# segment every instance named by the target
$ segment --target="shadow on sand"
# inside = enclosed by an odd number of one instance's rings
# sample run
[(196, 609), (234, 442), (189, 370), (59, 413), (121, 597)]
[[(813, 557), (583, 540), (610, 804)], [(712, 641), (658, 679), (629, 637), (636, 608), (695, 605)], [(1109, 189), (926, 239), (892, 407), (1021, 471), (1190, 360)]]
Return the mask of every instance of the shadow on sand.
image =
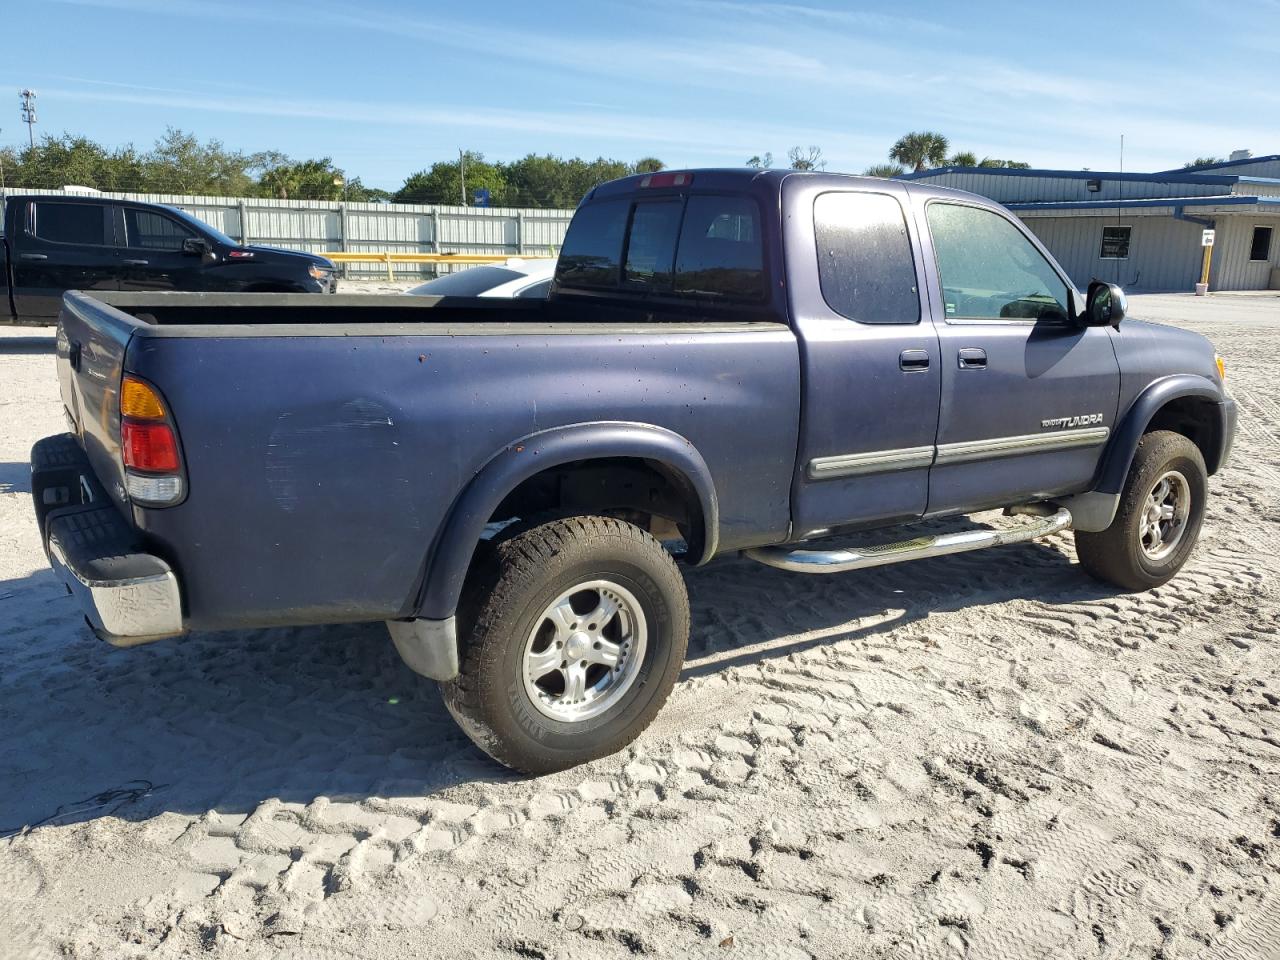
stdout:
[[(90, 636), (66, 591), (47, 570), (0, 583), (0, 628), (6, 640), (0, 662), (0, 830), (12, 830), (59, 813), (57, 822), (80, 822), (109, 814), (139, 820), (161, 813), (247, 812), (268, 796), (306, 803), (317, 797), (419, 796), (467, 782), (518, 779), (477, 750), (448, 716), (434, 684), (412, 673), (397, 657), (381, 623), (195, 635), (128, 650), (113, 649)], [(694, 628), (684, 680), (854, 637), (889, 633), (932, 612), (1025, 597), (1059, 603), (1107, 595), (1050, 545), (1032, 544), (839, 576), (805, 578), (731, 558), (688, 573)], [(890, 607), (902, 615), (882, 620)], [(882, 621), (862, 628), (859, 619)], [(125, 793), (98, 796), (118, 787)]]

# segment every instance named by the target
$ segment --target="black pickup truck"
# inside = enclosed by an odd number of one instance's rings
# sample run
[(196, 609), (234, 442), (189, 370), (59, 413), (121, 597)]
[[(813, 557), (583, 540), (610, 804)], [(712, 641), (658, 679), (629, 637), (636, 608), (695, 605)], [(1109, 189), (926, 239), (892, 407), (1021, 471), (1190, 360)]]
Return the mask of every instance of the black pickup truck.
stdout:
[(333, 263), (317, 255), (268, 247), (244, 246), (192, 216), (176, 208), (100, 196), (35, 195), (10, 197), (5, 204), (0, 271), (0, 322), (21, 325), (54, 325), (66, 290), (107, 291), (317, 292), (335, 292), (336, 278)]

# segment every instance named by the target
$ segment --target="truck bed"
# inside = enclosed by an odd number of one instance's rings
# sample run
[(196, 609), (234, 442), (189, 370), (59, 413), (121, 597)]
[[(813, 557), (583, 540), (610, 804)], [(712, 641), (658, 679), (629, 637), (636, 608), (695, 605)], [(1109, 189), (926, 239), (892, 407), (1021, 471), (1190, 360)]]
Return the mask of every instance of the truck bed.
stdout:
[[(706, 460), (719, 502), (721, 551), (785, 539), (790, 525), (789, 494), (797, 442), (800, 373), (797, 339), (785, 324), (756, 322), (613, 323), (548, 321), (545, 303), (486, 299), (234, 294), (66, 294), (61, 317), (58, 356), (64, 401), (98, 480), (156, 555), (172, 563), (184, 587), (187, 624), (194, 629), (388, 619), (411, 616), (433, 543), (459, 494), (492, 459), (521, 450), (523, 438), (592, 423), (647, 425), (677, 435)], [(175, 420), (190, 483), (185, 501), (166, 508), (141, 508), (125, 499), (119, 444), (119, 384), (126, 371), (158, 387)], [(750, 442), (744, 443), (741, 423), (751, 422)]]

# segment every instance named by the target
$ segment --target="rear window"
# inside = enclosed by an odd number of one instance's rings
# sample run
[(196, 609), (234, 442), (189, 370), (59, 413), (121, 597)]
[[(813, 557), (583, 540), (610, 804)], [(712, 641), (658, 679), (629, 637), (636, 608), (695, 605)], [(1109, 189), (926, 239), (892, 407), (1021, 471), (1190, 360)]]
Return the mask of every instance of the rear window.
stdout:
[(657, 200), (614, 199), (586, 205), (577, 212), (559, 259), (557, 282), (563, 286), (617, 289), (691, 297), (759, 301), (766, 293), (760, 214), (754, 199), (738, 196), (695, 195), (687, 199), (670, 197)]
[(622, 251), (622, 246), (630, 204), (628, 200), (619, 199), (585, 205), (576, 212), (558, 259), (557, 280), (564, 285), (587, 287), (613, 287), (617, 285)]
[(101, 204), (64, 203), (40, 201), (34, 204), (35, 210), (34, 224), (36, 237), (51, 242), (84, 245), (108, 245), (106, 233), (106, 206)]
[(410, 294), (428, 296), (477, 296), (505, 283), (520, 279), (525, 275), (519, 272), (497, 266), (479, 266), (439, 277), (411, 289)]
[(675, 288), (676, 293), (739, 300), (761, 300), (765, 293), (763, 255), (758, 208), (754, 201), (745, 197), (695, 196), (689, 199), (680, 236), (676, 269)]
[(628, 288), (639, 287), (656, 291), (670, 291), (677, 236), (683, 204), (678, 198), (656, 202), (637, 203), (634, 209), (628, 235), (625, 269), (625, 278)]

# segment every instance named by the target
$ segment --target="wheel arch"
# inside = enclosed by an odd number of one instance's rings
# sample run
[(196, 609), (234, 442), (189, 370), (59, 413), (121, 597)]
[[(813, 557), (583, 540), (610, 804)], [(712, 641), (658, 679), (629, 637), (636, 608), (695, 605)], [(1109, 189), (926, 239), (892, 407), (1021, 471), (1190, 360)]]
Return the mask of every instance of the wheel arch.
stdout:
[(563, 426), (525, 436), (507, 445), (485, 464), (456, 499), (424, 563), (424, 571), (411, 615), (440, 621), (455, 614), (477, 545), (495, 512), (526, 484), (551, 471), (568, 466), (641, 462), (660, 472), (688, 496), (691, 515), (696, 511), (697, 539), (690, 545), (695, 563), (704, 563), (714, 555), (718, 541), (718, 499), (708, 465), (690, 441), (672, 431), (652, 425), (627, 422), (595, 422)]
[(1094, 491), (1116, 496), (1122, 491), (1140, 439), (1145, 434), (1154, 430), (1169, 430), (1185, 435), (1195, 443), (1204, 457), (1207, 472), (1211, 475), (1222, 465), (1229, 436), (1224, 393), (1220, 385), (1202, 376), (1185, 374), (1163, 378), (1152, 383), (1137, 397), (1114, 432), (1103, 458)]

